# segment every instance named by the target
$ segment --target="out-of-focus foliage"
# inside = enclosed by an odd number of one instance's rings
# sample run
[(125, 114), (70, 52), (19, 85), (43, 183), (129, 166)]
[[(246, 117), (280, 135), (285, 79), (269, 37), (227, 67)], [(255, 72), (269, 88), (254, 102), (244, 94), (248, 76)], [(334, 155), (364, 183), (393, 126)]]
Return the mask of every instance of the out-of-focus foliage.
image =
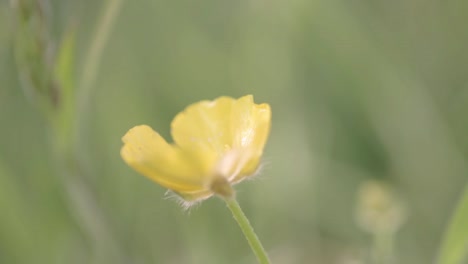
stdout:
[(445, 237), (439, 253), (439, 263), (449, 264), (452, 263), (460, 263), (463, 261), (468, 259), (467, 255), (468, 245), (468, 225), (466, 224), (468, 221), (468, 191), (465, 190), (462, 198), (460, 199), (459, 204), (453, 217), (447, 229)]
[[(67, 180), (57, 167), (50, 130), (43, 114), (25, 95), (18, 78), (21, 73), (15, 62), (13, 15), (8, 0), (0, 4), (0, 263), (254, 263), (255, 258), (223, 203), (217, 199), (210, 199), (188, 213), (182, 211), (176, 203), (163, 199), (165, 190), (129, 169), (120, 158), (121, 137), (134, 125), (147, 124), (169, 139), (169, 124), (175, 114), (191, 103), (224, 95), (236, 97), (252, 93), (258, 102), (267, 102), (272, 106), (273, 120), (271, 135), (266, 149), (264, 170), (260, 176), (237, 186), (239, 201), (269, 252), (273, 263), (369, 263), (375, 239), (358, 225), (355, 214), (358, 191), (363, 182), (374, 179), (389, 183), (405, 206), (406, 220), (393, 237), (395, 263), (426, 264), (435, 261), (448, 222), (467, 181), (468, 129), (468, 30), (468, 1), (386, 1), (306, 0), (174, 1), (145, 0), (124, 2), (102, 56), (102, 60), (78, 137), (84, 185), (93, 193), (91, 208), (84, 195), (75, 203), (69, 201), (70, 191), (83, 194), (82, 190), (63, 186)], [(76, 30), (76, 59), (72, 73), (80, 77), (85, 56), (105, 1), (53, 1), (46, 6), (50, 36), (57, 46), (70, 29)]]

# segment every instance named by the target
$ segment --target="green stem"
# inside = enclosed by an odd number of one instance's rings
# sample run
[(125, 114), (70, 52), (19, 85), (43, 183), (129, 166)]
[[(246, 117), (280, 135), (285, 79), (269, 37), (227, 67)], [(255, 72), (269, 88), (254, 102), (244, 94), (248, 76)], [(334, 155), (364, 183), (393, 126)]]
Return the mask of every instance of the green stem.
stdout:
[(78, 102), (78, 110), (80, 111), (86, 109), (87, 105), (94, 82), (97, 75), (99, 65), (103, 49), (107, 41), (113, 25), (122, 4), (122, 0), (108, 0), (103, 12), (104, 12), (98, 23), (97, 28), (94, 34), (90, 48), (85, 58), (82, 75), (79, 84), (80, 86)]
[(259, 239), (253, 229), (248, 219), (243, 212), (240, 206), (235, 198), (228, 198), (224, 199), (228, 207), (232, 213), (234, 218), (237, 222), (240, 227), (252, 250), (257, 257), (259, 263), (264, 264), (269, 264), (270, 262), (268, 256)]

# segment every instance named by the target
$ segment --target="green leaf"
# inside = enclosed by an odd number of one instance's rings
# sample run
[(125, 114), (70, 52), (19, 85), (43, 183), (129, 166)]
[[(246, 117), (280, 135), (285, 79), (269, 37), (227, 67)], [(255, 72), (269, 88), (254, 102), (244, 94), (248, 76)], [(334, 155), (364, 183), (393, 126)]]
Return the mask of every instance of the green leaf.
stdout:
[(468, 185), (464, 192), (454, 213), (445, 233), (445, 237), (439, 253), (439, 257), (438, 264), (459, 264), (467, 258), (468, 252)]

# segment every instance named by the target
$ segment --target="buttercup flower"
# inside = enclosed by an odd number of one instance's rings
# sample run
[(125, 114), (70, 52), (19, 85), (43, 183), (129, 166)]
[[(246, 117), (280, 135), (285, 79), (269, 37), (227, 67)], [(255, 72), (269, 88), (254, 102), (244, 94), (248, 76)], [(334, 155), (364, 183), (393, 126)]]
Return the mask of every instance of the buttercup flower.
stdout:
[(121, 150), (121, 156), (128, 165), (140, 173), (181, 196), (188, 203), (199, 201), (216, 194), (227, 198), (233, 195), (231, 186), (256, 173), (259, 167), (262, 154), (269, 133), (271, 121), (271, 112), (269, 104), (255, 104), (251, 94), (237, 99), (226, 97), (220, 97), (212, 101), (202, 101), (189, 106), (175, 117), (171, 125), (171, 133), (174, 141), (171, 145), (147, 125), (142, 125), (134, 127), (127, 132), (122, 139), (124, 144)]

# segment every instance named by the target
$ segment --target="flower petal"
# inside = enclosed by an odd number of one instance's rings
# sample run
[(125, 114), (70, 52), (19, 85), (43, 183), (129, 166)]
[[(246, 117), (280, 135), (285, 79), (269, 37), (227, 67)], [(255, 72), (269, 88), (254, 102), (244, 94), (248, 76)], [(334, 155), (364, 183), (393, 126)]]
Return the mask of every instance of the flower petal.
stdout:
[(165, 187), (180, 193), (187, 192), (198, 192), (206, 190), (206, 181), (205, 179), (207, 172), (201, 168), (195, 158), (188, 152), (181, 151), (178, 147), (167, 143), (159, 134), (146, 125), (141, 125), (130, 129), (122, 139), (124, 144), (121, 150), (121, 155), (127, 164), (137, 171)]
[(242, 148), (243, 156), (240, 162), (243, 166), (240, 172), (236, 176), (235, 183), (244, 176), (248, 176), (254, 174), (258, 168), (263, 151), (265, 145), (269, 134), (271, 123), (271, 110), (269, 104), (254, 104), (253, 98), (250, 94), (249, 96), (245, 96), (237, 100), (233, 108), (235, 108), (237, 113), (232, 117), (232, 126), (236, 128), (234, 132), (235, 138), (234, 136), (233, 148), (235, 149)]
[[(237, 174), (249, 175), (254, 173), (258, 167), (265, 143), (269, 133), (271, 115), (270, 106), (266, 104), (254, 105), (252, 94), (236, 99), (228, 97), (220, 97), (212, 101), (204, 101), (190, 105), (182, 112), (175, 117), (171, 125), (172, 129), (172, 135), (176, 144), (182, 149), (188, 149), (198, 154), (198, 156), (213, 155), (209, 160), (212, 164), (207, 163), (206, 166), (216, 169), (223, 174), (228, 173), (225, 177), (237, 176)], [(230, 164), (227, 169), (223, 164)], [(219, 171), (220, 163), (223, 168)], [(228, 154), (228, 160), (225, 158)]]
[(230, 122), (230, 118), (232, 111), (232, 106), (235, 101), (233, 98), (225, 97), (221, 97), (213, 101), (202, 101), (189, 106), (175, 117), (171, 125), (171, 130), (172, 136), (176, 144), (183, 149), (190, 149), (205, 152), (212, 152), (221, 155), (225, 152), (227, 147), (229, 149), (232, 143), (232, 131)]

